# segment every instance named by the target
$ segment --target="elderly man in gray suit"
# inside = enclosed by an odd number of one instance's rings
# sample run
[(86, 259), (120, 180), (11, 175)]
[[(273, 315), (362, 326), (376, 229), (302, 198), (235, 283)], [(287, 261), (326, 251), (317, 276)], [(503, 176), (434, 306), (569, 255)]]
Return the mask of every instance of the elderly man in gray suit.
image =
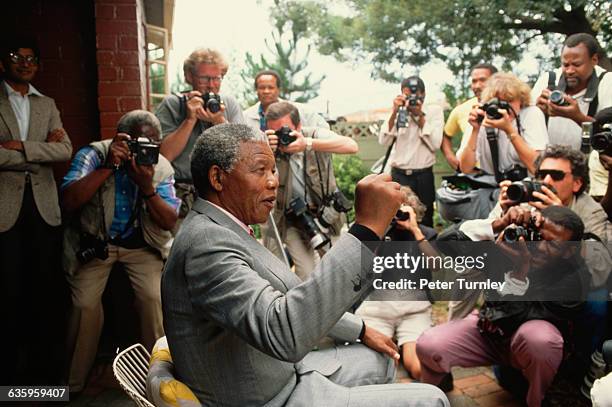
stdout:
[[(61, 322), (65, 311), (60, 309), (63, 279), (59, 265), (60, 244), (59, 229), (61, 218), (56, 184), (51, 163), (69, 161), (72, 150), (71, 142), (63, 128), (54, 100), (43, 95), (30, 84), (38, 69), (38, 49), (31, 39), (5, 37), (0, 48), (0, 69), (3, 79), (0, 84), (0, 318), (3, 328), (3, 368), (0, 374), (0, 383), (26, 385), (59, 384), (62, 361), (55, 359), (60, 354), (62, 326)], [(45, 347), (40, 344), (41, 332), (45, 335)]]
[[(273, 207), (278, 185), (273, 154), (263, 135), (247, 126), (238, 124), (222, 124), (206, 130), (196, 143), (191, 160), (192, 176), (200, 195), (175, 238), (162, 280), (162, 296), (164, 323), (178, 378), (188, 385), (204, 405), (235, 406), (311, 406), (405, 406), (448, 406), (448, 401), (440, 389), (422, 384), (382, 384), (392, 382), (398, 353), (396, 345), (387, 337), (367, 326), (358, 317), (344, 312), (370, 292), (372, 280), (371, 265), (374, 254), (361, 242), (379, 242), (402, 199), (398, 184), (389, 181), (390, 177), (383, 175), (367, 177), (356, 186), (356, 223), (322, 260), (310, 279), (303, 282), (254, 238), (248, 224), (264, 223)], [(353, 344), (312, 351), (325, 336)]]

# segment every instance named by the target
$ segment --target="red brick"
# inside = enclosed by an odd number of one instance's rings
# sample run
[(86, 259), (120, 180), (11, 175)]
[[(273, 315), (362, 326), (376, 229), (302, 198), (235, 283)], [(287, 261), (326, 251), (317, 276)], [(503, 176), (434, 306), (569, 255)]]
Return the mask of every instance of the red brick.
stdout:
[(138, 66), (130, 66), (128, 67), (124, 67), (120, 68), (121, 75), (120, 76), (122, 80), (130, 81), (134, 80), (139, 81), (141, 78), (140, 74), (140, 70)]
[(97, 61), (98, 65), (113, 65), (115, 60), (115, 53), (110, 51), (97, 51), (96, 53), (97, 57)]
[(98, 84), (98, 92), (99, 96), (141, 96), (141, 90), (140, 83), (136, 81), (130, 81), (128, 82), (103, 82)]
[(98, 98), (98, 106), (100, 111), (106, 111), (104, 112), (114, 111), (118, 111), (118, 98), (114, 97), (102, 97)]
[(475, 376), (471, 376), (464, 378), (456, 380), (454, 382), (455, 387), (462, 389), (469, 387), (489, 383), (493, 380), (487, 376), (483, 374), (479, 374)]
[(98, 79), (101, 81), (113, 81), (117, 80), (117, 68), (113, 66), (106, 65), (102, 65), (98, 67)]
[(136, 6), (134, 5), (118, 5), (116, 8), (116, 15), (117, 19), (126, 20), (136, 20), (137, 15), (136, 12)]
[(121, 112), (125, 112), (137, 109), (143, 109), (142, 99), (140, 98), (134, 97), (131, 97), (127, 98), (121, 98), (119, 103)]
[(117, 49), (117, 36), (115, 35), (98, 35), (96, 38), (96, 43), (97, 49), (106, 50), (113, 50)]
[(96, 23), (96, 33), (100, 35), (101, 34), (116, 34), (133, 35), (137, 35), (138, 31), (138, 26), (136, 21), (118, 21), (114, 20), (110, 21), (105, 21), (98, 20)]
[(100, 117), (100, 123), (102, 127), (111, 127), (115, 126), (115, 128), (118, 121), (123, 115), (123, 113), (119, 112), (101, 112)]
[(116, 53), (116, 61), (117, 65), (124, 66), (129, 65), (133, 65), (137, 66), (139, 61), (138, 56), (138, 52), (136, 51), (130, 51), (126, 52), (122, 51), (120, 51)]
[(134, 36), (121, 36), (119, 41), (120, 45), (120, 49), (125, 51), (130, 50), (138, 50), (138, 37)]
[(115, 18), (115, 6), (107, 4), (96, 4), (95, 11), (95, 16), (97, 20), (102, 19), (106, 19), (110, 20)]
[(137, 2), (137, 0), (95, 0), (96, 4), (110, 4), (114, 5), (121, 4), (136, 4)]

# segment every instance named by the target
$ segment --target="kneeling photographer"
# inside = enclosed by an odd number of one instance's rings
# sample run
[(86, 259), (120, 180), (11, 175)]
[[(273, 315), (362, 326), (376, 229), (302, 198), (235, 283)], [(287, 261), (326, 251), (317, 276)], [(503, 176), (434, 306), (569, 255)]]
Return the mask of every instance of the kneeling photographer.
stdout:
[(169, 252), (170, 231), (175, 225), (180, 202), (175, 193), (172, 165), (159, 153), (160, 123), (152, 113), (136, 109), (121, 117), (117, 126), (117, 135), (112, 139), (94, 142), (78, 151), (62, 184), (62, 203), (65, 211), (72, 214), (72, 221), (66, 229), (64, 237), (64, 266), (72, 294), (72, 310), (69, 322), (68, 348), (72, 355), (69, 383), (71, 391), (81, 391), (94, 360), (103, 323), (102, 295), (114, 263), (120, 263), (128, 274), (134, 290), (138, 310), (140, 314), (142, 343), (150, 349), (163, 332), (160, 293), (160, 284), (163, 260)]
[[(288, 102), (277, 102), (270, 105), (266, 113), (267, 133), (270, 146), (275, 153), (278, 174), (280, 183), (274, 210), (272, 215), (280, 233), (280, 237), (295, 264), (295, 273), (304, 281), (313, 270), (316, 262), (315, 249), (321, 254), (329, 245), (331, 237), (338, 236), (345, 220), (344, 213), (351, 209), (352, 205), (344, 196), (337, 187), (333, 171), (332, 153), (343, 154), (352, 154), (358, 151), (357, 143), (350, 138), (338, 135), (327, 129), (302, 127), (297, 107)], [(264, 232), (264, 245), (281, 259), (282, 253), (271, 227), (265, 227)]]
[(488, 81), (481, 98), (484, 103), (474, 108), (470, 114), (469, 122), (472, 127), (472, 134), (465, 138), (458, 154), (461, 172), (470, 173), (477, 172), (476, 165), (487, 174), (495, 175), (497, 182), (504, 180), (517, 181), (535, 172), (534, 161), (539, 151), (543, 150), (548, 142), (548, 137), (544, 114), (536, 107), (530, 105), (530, 87), (511, 73), (495, 73)]

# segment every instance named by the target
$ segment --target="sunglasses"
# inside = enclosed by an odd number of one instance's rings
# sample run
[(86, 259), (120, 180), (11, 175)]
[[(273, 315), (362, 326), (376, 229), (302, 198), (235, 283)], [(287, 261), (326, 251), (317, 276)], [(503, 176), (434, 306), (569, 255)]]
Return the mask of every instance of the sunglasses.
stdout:
[(537, 170), (535, 174), (536, 178), (542, 180), (548, 175), (555, 181), (560, 181), (564, 179), (567, 173), (561, 170), (543, 169), (539, 170)]

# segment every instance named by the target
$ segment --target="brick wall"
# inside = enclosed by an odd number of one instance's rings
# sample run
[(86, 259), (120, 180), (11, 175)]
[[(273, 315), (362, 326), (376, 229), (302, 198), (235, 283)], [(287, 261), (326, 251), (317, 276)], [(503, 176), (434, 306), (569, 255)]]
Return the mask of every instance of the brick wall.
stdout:
[(144, 14), (142, 0), (95, 0), (96, 57), (97, 61), (98, 85), (98, 106), (100, 114), (100, 129), (101, 139), (114, 137), (117, 120), (127, 111), (145, 108), (147, 91)]
[[(95, 48), (94, 7), (91, 1), (58, 0), (54, 1), (34, 0), (21, 0), (11, 3), (10, 19), (7, 15), (0, 27), (0, 35), (4, 36), (8, 33), (19, 33), (36, 38), (41, 52), (41, 63), (33, 84), (44, 95), (54, 98), (59, 109), (63, 123), (76, 149), (99, 137), (99, 127), (96, 84), (97, 76)], [(59, 174), (66, 168), (67, 164), (59, 165)]]

